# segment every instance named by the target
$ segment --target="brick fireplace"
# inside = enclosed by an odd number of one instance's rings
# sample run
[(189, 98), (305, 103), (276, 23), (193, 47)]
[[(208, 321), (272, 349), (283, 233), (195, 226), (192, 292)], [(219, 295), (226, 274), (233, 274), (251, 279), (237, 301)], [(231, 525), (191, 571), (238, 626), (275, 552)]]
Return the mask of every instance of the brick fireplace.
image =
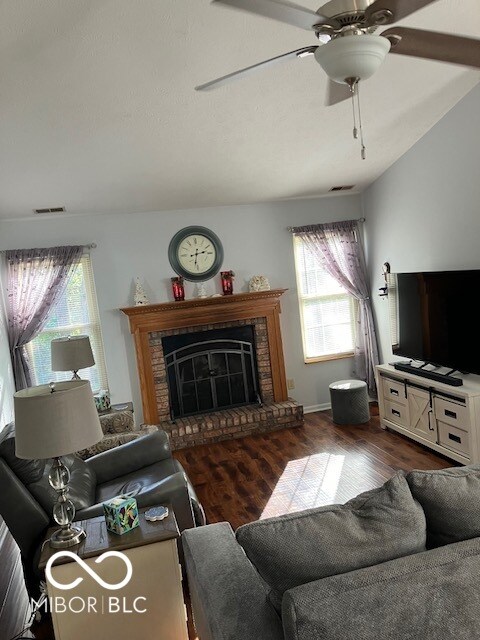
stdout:
[[(128, 317), (135, 343), (145, 423), (159, 426), (168, 432), (174, 449), (269, 431), (290, 426), (300, 426), (303, 422), (303, 408), (294, 401), (288, 398), (279, 317), (281, 296), (285, 290), (265, 291), (121, 309)], [(229, 339), (240, 327), (242, 336), (250, 330), (252, 351), (247, 370), (252, 366), (251, 383), (245, 398), (237, 393), (230, 396), (231, 406), (222, 407), (216, 396), (221, 384), (225, 387), (228, 374), (231, 395), (232, 385), (241, 382), (240, 360), (246, 358), (242, 347), (232, 348)], [(180, 412), (173, 369), (172, 354), (188, 354), (178, 360), (189, 365), (191, 370), (182, 384), (196, 392), (196, 401), (189, 400)], [(223, 356), (225, 372), (216, 366), (205, 374), (193, 373), (197, 366), (189, 364), (189, 352), (200, 345), (201, 358), (211, 367)], [(201, 340), (208, 344), (228, 347), (226, 357), (218, 353), (222, 349), (214, 349), (206, 355)], [(209, 398), (208, 409), (203, 411), (199, 395), (200, 386), (207, 389)], [(240, 344), (249, 345), (247, 340), (238, 340)], [(177, 351), (169, 344), (181, 345)]]

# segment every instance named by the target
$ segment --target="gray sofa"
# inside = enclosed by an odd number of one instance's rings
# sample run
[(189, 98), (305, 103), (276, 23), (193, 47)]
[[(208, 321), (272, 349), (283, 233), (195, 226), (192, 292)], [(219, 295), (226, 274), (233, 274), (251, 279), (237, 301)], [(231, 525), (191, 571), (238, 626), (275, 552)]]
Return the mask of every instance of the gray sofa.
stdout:
[(334, 505), (252, 523), (233, 531), (228, 523), (214, 524), (183, 532), (182, 538), (195, 625), (200, 640), (458, 640), (480, 638), (480, 469), (479, 465), (429, 472), (415, 471), (406, 475), (400, 472), (379, 489), (365, 493), (344, 505)]

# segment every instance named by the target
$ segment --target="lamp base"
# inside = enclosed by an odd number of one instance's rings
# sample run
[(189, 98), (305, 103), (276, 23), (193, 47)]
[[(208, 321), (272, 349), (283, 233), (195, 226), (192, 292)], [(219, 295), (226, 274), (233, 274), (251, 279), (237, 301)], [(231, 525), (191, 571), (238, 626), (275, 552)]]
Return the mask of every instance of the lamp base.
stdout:
[(62, 549), (69, 548), (78, 544), (86, 538), (86, 533), (82, 528), (71, 525), (66, 528), (61, 528), (54, 532), (49, 542), (50, 548)]

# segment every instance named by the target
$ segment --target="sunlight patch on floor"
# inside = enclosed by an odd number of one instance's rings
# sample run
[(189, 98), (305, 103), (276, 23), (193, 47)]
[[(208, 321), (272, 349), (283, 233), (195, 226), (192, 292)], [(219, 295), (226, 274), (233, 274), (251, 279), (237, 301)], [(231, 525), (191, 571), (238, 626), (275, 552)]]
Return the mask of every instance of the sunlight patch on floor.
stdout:
[(335, 499), (345, 459), (344, 455), (335, 455), (324, 452), (288, 462), (286, 467), (264, 509), (260, 519), (267, 518), (333, 503)]

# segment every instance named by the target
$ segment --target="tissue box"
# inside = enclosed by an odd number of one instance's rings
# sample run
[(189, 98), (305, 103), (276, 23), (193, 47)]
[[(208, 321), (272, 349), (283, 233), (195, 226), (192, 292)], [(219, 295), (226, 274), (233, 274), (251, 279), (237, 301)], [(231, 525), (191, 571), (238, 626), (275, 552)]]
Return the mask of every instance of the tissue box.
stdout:
[(111, 410), (111, 405), (110, 394), (108, 390), (102, 390), (95, 394), (94, 397), (96, 408), (99, 413)]
[(139, 526), (139, 520), (137, 503), (135, 498), (126, 496), (118, 496), (103, 503), (104, 512), (107, 530), (113, 533), (121, 535)]

